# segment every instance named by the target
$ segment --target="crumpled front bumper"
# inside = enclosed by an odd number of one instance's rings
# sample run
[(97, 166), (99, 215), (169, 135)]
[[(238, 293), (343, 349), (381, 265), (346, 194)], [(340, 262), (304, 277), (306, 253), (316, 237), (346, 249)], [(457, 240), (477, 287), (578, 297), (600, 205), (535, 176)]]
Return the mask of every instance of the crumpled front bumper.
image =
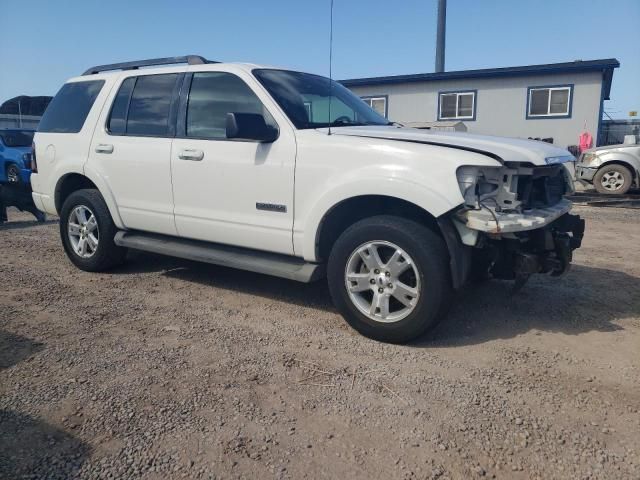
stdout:
[(575, 177), (577, 181), (592, 183), (594, 177), (597, 172), (598, 168), (594, 167), (587, 166), (583, 164), (576, 164), (576, 170)]
[(553, 222), (543, 228), (519, 233), (513, 239), (504, 239), (493, 243), (494, 259), (490, 271), (495, 278), (522, 280), (536, 273), (549, 273), (553, 276), (561, 275), (568, 271), (573, 257), (573, 251), (581, 246), (585, 228), (585, 221), (579, 216), (566, 213)]

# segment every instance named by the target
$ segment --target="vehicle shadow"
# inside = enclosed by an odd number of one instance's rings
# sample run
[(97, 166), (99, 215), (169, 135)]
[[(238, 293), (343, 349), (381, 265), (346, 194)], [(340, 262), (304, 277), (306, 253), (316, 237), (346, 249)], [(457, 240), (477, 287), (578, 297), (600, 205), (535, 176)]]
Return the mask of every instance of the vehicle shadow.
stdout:
[(4, 330), (0, 330), (0, 371), (8, 368), (30, 357), (44, 348), (44, 344), (32, 340), (25, 337), (8, 332)]
[[(457, 293), (447, 317), (429, 335), (412, 343), (416, 347), (435, 347), (476, 344), (502, 338), (511, 338), (532, 330), (548, 331), (574, 335), (590, 331), (610, 332), (623, 329), (616, 321), (640, 314), (640, 278), (618, 271), (579, 265), (574, 265), (571, 271), (563, 278), (551, 278), (547, 276), (534, 276), (518, 293), (512, 294), (512, 283), (492, 280), (479, 285), (472, 285)], [(222, 267), (144, 253), (136, 252), (131, 262), (116, 271), (120, 274), (162, 271), (165, 276), (199, 284), (249, 294), (306, 307), (335, 312), (325, 281), (308, 284)]]
[(311, 284), (306, 284), (276, 277), (214, 265), (137, 251), (129, 251), (127, 263), (111, 272), (117, 274), (124, 274), (162, 272), (164, 276), (208, 286), (262, 297), (312, 308), (331, 311), (335, 311), (331, 300), (326, 282), (322, 281)]
[(23, 478), (75, 478), (80, 467), (90, 453), (90, 448), (88, 444), (69, 434), (43, 421), (22, 413), (0, 409), (0, 478), (12, 479)]
[(6, 230), (23, 229), (33, 227), (44, 226), (58, 223), (58, 219), (47, 220), (44, 222), (39, 222), (35, 220), (31, 221), (11, 221), (0, 223), (0, 231)]
[(557, 279), (544, 276), (535, 276), (517, 293), (512, 293), (512, 282), (490, 281), (483, 284), (469, 287), (458, 293), (449, 314), (433, 331), (429, 337), (417, 340), (411, 344), (417, 347), (446, 347), (479, 344), (492, 340), (512, 338), (530, 331), (542, 331), (576, 335), (592, 331), (611, 332), (625, 329), (620, 321), (640, 315), (640, 278), (615, 270), (575, 265), (565, 277)]

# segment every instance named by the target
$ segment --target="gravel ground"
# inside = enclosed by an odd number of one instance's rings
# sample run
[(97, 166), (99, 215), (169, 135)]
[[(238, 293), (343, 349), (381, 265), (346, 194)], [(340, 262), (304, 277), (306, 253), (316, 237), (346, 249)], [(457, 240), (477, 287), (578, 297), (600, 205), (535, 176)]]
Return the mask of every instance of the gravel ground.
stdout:
[(435, 336), (403, 347), (376, 343), (354, 333), (334, 311), (325, 284), (304, 285), (274, 278), (147, 254), (132, 254), (128, 264), (109, 274), (88, 274), (73, 268), (60, 247), (57, 223), (35, 224), (29, 216), (9, 211), (10, 222), (0, 229), (0, 478), (292, 478), (389, 478), (443, 479), (476, 478), (539, 479), (568, 478), (639, 479), (640, 465), (640, 210), (576, 208), (589, 221), (584, 246), (576, 254), (574, 269), (562, 279), (534, 278), (514, 297), (507, 283), (493, 281), (460, 293), (449, 316), (435, 331)]

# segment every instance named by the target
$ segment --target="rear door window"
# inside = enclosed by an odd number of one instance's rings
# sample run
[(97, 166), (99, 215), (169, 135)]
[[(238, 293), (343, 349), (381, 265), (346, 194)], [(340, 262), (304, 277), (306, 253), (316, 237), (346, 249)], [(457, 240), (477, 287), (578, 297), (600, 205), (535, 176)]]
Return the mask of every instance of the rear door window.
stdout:
[(108, 124), (108, 131), (113, 134), (122, 135), (126, 133), (126, 124), (130, 100), (133, 89), (136, 82), (136, 77), (131, 77), (124, 80), (114, 100)]
[(155, 136), (164, 136), (168, 135), (170, 111), (173, 93), (180, 74), (163, 74), (155, 75), (141, 76), (137, 78), (129, 104), (126, 126), (126, 135)]
[(55, 133), (76, 133), (81, 130), (92, 107), (98, 95), (104, 84), (104, 80), (95, 80), (91, 81), (87, 81), (68, 83), (63, 86), (48, 106), (38, 126), (38, 132)]

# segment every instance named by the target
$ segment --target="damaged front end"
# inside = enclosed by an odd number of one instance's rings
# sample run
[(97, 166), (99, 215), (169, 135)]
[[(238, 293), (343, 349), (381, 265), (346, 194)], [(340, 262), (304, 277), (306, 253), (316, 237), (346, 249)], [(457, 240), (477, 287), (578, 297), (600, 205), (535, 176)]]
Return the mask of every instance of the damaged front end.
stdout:
[(506, 164), (501, 167), (462, 167), (457, 171), (458, 181), (464, 200), (463, 206), (452, 214), (451, 219), (463, 244), (472, 247), (471, 272), (475, 277), (489, 274), (495, 278), (514, 280), (519, 287), (534, 273), (548, 273), (557, 277), (569, 270), (573, 250), (580, 247), (586, 223), (579, 216), (570, 214), (571, 204), (563, 195), (574, 192), (570, 171), (561, 163), (539, 166), (518, 163)]

